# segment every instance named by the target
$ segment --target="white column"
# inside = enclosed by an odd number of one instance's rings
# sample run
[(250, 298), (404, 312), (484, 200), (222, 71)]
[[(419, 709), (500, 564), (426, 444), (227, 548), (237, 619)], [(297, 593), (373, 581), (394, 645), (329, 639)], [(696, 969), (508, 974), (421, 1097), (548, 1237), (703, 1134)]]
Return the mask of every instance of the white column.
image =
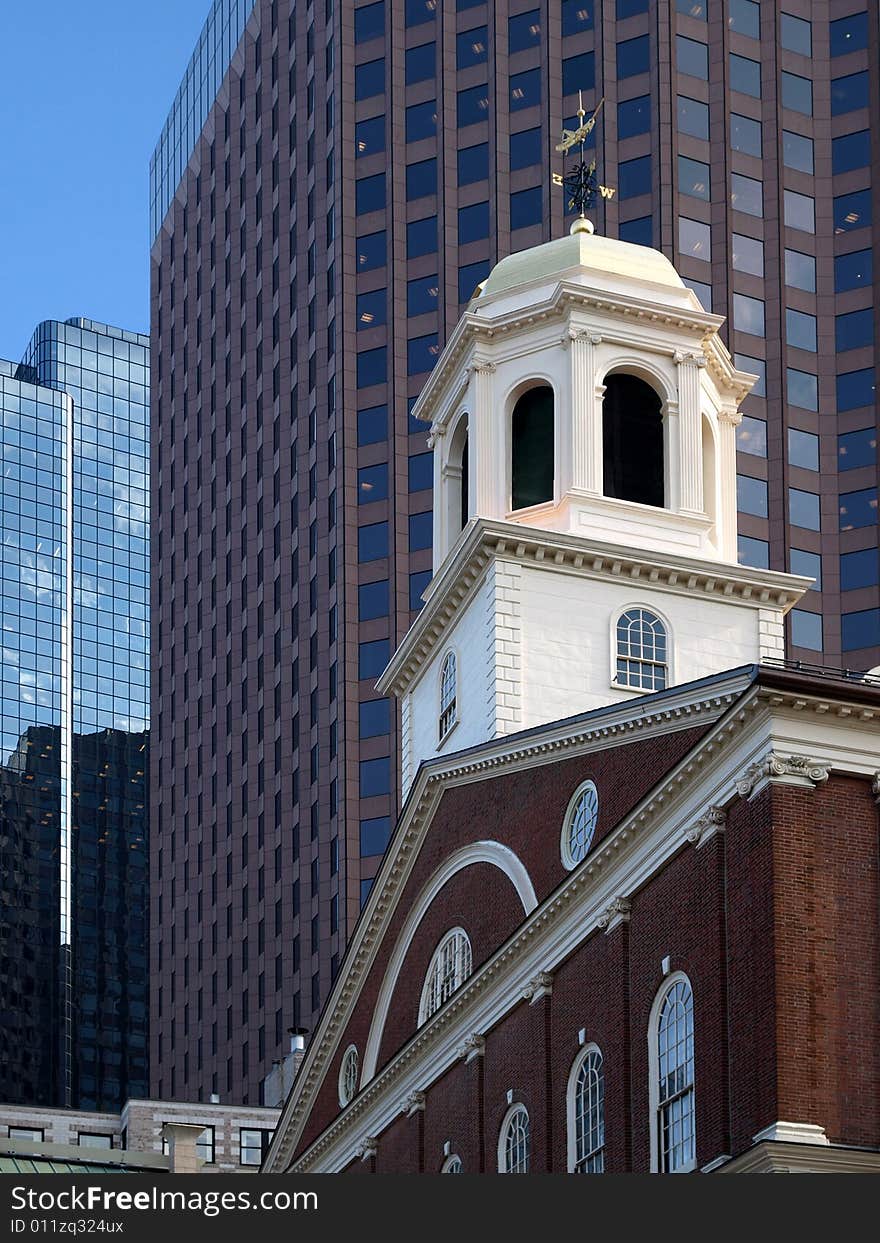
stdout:
[(509, 471), (499, 415), (493, 408), (493, 394), (495, 365), (487, 360), (476, 358), (471, 367), (474, 385), (473, 417), (469, 424), (469, 440), (470, 494), (473, 498), (472, 507), (478, 517), (504, 517), (509, 504), (507, 498)]
[(601, 402), (597, 403), (597, 397), (594, 379), (595, 347), (602, 338), (583, 329), (570, 328), (568, 333), (571, 350), (571, 486), (576, 490), (602, 494), (602, 445)]
[(733, 562), (738, 560), (737, 543), (736, 454), (736, 428), (742, 420), (742, 414), (734, 405), (724, 405), (718, 413), (718, 468), (717, 525), (720, 546), (719, 550), (723, 559)]
[(702, 514), (704, 510), (702, 467), (701, 412), (700, 391), (700, 368), (706, 364), (700, 355), (693, 353), (676, 353), (675, 360), (678, 366), (679, 410), (679, 509), (683, 512)]

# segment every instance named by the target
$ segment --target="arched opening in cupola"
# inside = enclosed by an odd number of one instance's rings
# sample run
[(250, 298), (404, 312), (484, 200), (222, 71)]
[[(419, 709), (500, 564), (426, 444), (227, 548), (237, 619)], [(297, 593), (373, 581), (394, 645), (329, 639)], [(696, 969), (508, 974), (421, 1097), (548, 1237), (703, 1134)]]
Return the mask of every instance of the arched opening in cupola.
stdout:
[(661, 398), (652, 386), (632, 374), (616, 373), (606, 377), (603, 404), (603, 492), (607, 496), (662, 508), (665, 502), (664, 435)]
[(540, 385), (529, 389), (518, 398), (512, 412), (511, 431), (512, 456), (511, 461), (511, 510), (518, 510), (553, 500), (554, 487), (554, 397), (552, 388), (547, 385)]
[(466, 412), (458, 419), (451, 437), (445, 471), (447, 490), (447, 510), (450, 545), (455, 541), (468, 522), (470, 516), (468, 466), (468, 416)]

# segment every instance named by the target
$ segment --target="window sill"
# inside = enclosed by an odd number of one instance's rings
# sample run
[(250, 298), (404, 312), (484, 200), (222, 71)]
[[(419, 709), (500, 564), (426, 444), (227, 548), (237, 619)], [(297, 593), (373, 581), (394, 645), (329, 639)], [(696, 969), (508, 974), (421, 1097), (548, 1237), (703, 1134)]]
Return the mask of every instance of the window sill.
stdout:
[(458, 726), (460, 718), (456, 717), (455, 720), (438, 742), (437, 747), (438, 752), (444, 748), (448, 739), (454, 732)]

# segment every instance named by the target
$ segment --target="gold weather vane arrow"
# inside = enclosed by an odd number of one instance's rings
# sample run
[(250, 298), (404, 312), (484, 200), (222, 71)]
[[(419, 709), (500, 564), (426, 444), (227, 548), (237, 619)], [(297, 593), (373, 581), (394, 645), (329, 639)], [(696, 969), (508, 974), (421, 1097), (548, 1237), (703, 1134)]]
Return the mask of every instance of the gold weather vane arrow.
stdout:
[(597, 195), (609, 199), (615, 194), (614, 188), (599, 184), (596, 175), (596, 160), (586, 163), (584, 156), (584, 144), (595, 125), (604, 103), (604, 96), (587, 121), (581, 92), (579, 90), (578, 127), (573, 130), (563, 129), (562, 138), (555, 150), (564, 156), (575, 146), (580, 145), (580, 161), (571, 172), (552, 175), (552, 183), (568, 190), (568, 207), (577, 209), (583, 218), (586, 209), (595, 202)]

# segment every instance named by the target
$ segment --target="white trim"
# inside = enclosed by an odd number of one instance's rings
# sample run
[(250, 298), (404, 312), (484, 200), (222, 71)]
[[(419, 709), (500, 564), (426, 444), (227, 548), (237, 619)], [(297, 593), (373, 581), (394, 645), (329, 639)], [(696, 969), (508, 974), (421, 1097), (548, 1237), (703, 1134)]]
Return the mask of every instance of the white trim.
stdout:
[[(656, 693), (661, 689), (665, 690), (676, 684), (674, 664), (674, 649), (672, 628), (666, 614), (652, 604), (640, 599), (615, 609), (609, 635), (611, 645), (610, 662), (610, 687), (617, 691), (623, 691), (638, 695)], [(666, 672), (666, 687), (653, 689), (624, 684), (617, 681), (617, 663), (619, 654), (617, 628), (624, 615), (633, 610), (640, 610), (654, 616), (664, 627), (666, 638), (666, 659), (664, 663)]]
[(531, 1173), (532, 1143), (532, 1136), (531, 1121), (528, 1109), (523, 1102), (514, 1102), (505, 1114), (500, 1127), (497, 1150), (497, 1169), (499, 1174), (504, 1174), (512, 1172), (507, 1169), (507, 1131), (512, 1121), (518, 1113), (524, 1113), (528, 1130), (528, 1143), (526, 1151), (527, 1173)]
[[(575, 1173), (577, 1160), (576, 1123), (576, 1104), (575, 1093), (581, 1068), (590, 1055), (596, 1053), (601, 1058), (603, 1079), (604, 1079), (604, 1057), (601, 1048), (594, 1042), (582, 1046), (572, 1064), (568, 1079), (566, 1090), (567, 1160), (568, 1173)], [(604, 1094), (603, 1096), (603, 1135), (604, 1133)]]
[[(432, 955), (425, 977), (420, 998), (418, 1024), (420, 1026), (437, 1011), (444, 1002), (443, 1000), (428, 1013), (428, 1006), (431, 996), (434, 974), (441, 962), (446, 945), (453, 940), (460, 940), (467, 944), (467, 970), (462, 969), (460, 976), (453, 984), (453, 992), (464, 983), (471, 973), (473, 968), (472, 947), (466, 931), (459, 925), (443, 934)], [(456, 978), (459, 974), (458, 968), (462, 950), (457, 946), (455, 951), (456, 963)]]
[[(463, 1173), (463, 1161), (458, 1153), (451, 1153), (444, 1160), (440, 1170), (440, 1174), (457, 1173)], [(462, 1168), (458, 1170), (450, 1169), (456, 1162)]]
[(753, 1143), (757, 1144), (768, 1141), (829, 1146), (830, 1142), (825, 1134), (825, 1128), (818, 1125), (802, 1122), (801, 1123), (777, 1120), (762, 1130), (753, 1137)]
[[(503, 399), (504, 419), (503, 423), (505, 442), (502, 446), (506, 471), (505, 482), (504, 509), (508, 514), (524, 515), (543, 506), (554, 507), (560, 502), (560, 471), (559, 466), (561, 403), (558, 388), (558, 377), (542, 376), (532, 372), (528, 377), (519, 379), (509, 387)], [(513, 441), (512, 418), (518, 402), (531, 391), (546, 387), (550, 389), (553, 401), (553, 452), (552, 456), (553, 476), (551, 497), (534, 505), (514, 510), (512, 506), (513, 471)]]
[[(563, 866), (569, 871), (573, 870), (587, 855), (592, 848), (598, 819), (599, 807), (599, 796), (595, 782), (590, 778), (580, 783), (570, 799), (563, 819), (560, 842), (560, 849)], [(570, 844), (570, 835), (572, 819), (582, 796), (591, 788), (596, 798), (596, 818), (593, 823), (590, 840), (582, 856), (576, 859), (571, 853)]]
[[(685, 983), (690, 990), (692, 1006), (694, 1010), (694, 1028), (696, 1032), (695, 1003), (695, 993), (690, 979), (683, 971), (676, 971), (666, 977), (656, 994), (651, 1008), (648, 1027), (649, 1120), (650, 1136), (650, 1168), (652, 1173), (660, 1172), (660, 1146), (658, 1120), (660, 1106), (659, 1095), (659, 1064), (658, 1043), (660, 1015), (664, 1004), (672, 989), (679, 983)], [(694, 1160), (687, 1166), (682, 1167), (675, 1173), (686, 1173), (696, 1168), (696, 1068), (695, 1064), (692, 1090), (694, 1094), (694, 1124), (693, 1128)]]
[[(351, 1043), (346, 1049), (341, 1059), (337, 1085), (337, 1094), (340, 1107), (344, 1108), (353, 1100), (357, 1093), (358, 1087), (359, 1057), (357, 1047)], [(346, 1083), (348, 1067), (353, 1060), (355, 1069), (353, 1090), (349, 1093)]]
[(452, 877), (463, 869), (478, 863), (487, 863), (500, 869), (514, 886), (527, 916), (537, 907), (537, 898), (527, 870), (517, 855), (507, 847), (495, 841), (480, 841), (462, 848), (447, 858), (441, 865), (418, 896), (399, 935), (387, 967), (377, 999), (364, 1056), (361, 1077), (361, 1086), (368, 1084), (375, 1074), (381, 1041), (395, 987), (414, 934), (424, 916), (439, 892)]

